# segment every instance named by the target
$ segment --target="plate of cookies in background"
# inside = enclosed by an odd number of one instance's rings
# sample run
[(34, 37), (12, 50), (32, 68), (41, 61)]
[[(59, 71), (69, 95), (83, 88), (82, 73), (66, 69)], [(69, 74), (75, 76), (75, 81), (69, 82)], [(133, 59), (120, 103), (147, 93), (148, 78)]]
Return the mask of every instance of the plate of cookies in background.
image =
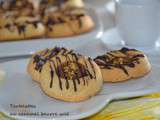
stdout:
[[(138, 50), (124, 47), (118, 50), (110, 51), (105, 52), (100, 54), (93, 50), (95, 54), (94, 56), (88, 56), (73, 50), (63, 47), (53, 47), (49, 48), (43, 49), (34, 53), (31, 58), (12, 61), (1, 64), (0, 68), (6, 72), (4, 80), (0, 86), (0, 110), (10, 116), (14, 118), (21, 119), (27, 119), (31, 120), (37, 119), (41, 120), (48, 119), (60, 119), (64, 120), (71, 119), (78, 119), (85, 118), (94, 114), (98, 112), (104, 108), (109, 102), (113, 100), (139, 96), (159, 91), (159, 87), (160, 81), (159, 76), (160, 70), (160, 66), (151, 63), (146, 55), (142, 52)], [(89, 55), (92, 53), (87, 53)]]
[(101, 37), (103, 30), (101, 22), (94, 8), (88, 5), (85, 5), (82, 0), (25, 0), (1, 0), (0, 5), (0, 48), (3, 52), (0, 53), (0, 57), (16, 56), (21, 55), (27, 55), (32, 53), (38, 50), (43, 49), (47, 47), (51, 47), (55, 45), (68, 47), (71, 48), (75, 48), (84, 44), (90, 41), (96, 40)]

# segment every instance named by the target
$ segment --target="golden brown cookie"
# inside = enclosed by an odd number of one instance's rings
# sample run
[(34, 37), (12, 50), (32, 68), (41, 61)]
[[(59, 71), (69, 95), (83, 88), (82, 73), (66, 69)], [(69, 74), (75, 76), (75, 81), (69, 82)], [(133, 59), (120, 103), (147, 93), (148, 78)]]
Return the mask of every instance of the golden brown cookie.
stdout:
[(85, 100), (95, 95), (99, 92), (102, 87), (103, 81), (100, 69), (98, 66), (91, 58), (83, 56), (79, 54), (76, 54), (74, 51), (63, 48), (56, 47), (52, 49), (46, 49), (38, 52), (34, 54), (30, 61), (28, 65), (28, 72), (34, 80), (38, 81), (40, 84), (42, 89), (48, 96), (53, 97), (60, 100), (72, 102), (76, 102)]
[(45, 31), (46, 33), (45, 27), (41, 21), (40, 15), (38, 15), (38, 11), (39, 7), (38, 0), (30, 1), (32, 0), (7, 0), (0, 3), (0, 40), (17, 40), (26, 39), (43, 37), (45, 35)]
[(45, 34), (45, 28), (43, 24), (42, 23), (39, 18), (34, 17), (24, 16), (17, 17), (15, 18), (11, 16), (11, 17), (2, 16), (0, 22), (0, 39), (1, 41), (8, 40), (19, 40), (23, 39), (36, 38), (43, 37)]
[(54, 10), (56, 9), (47, 12), (43, 20), (45, 24), (47, 27), (47, 37), (62, 37), (78, 35), (84, 33), (91, 31), (94, 27), (94, 23), (90, 16), (88, 15), (87, 14), (84, 9), (80, 8), (71, 8), (73, 9), (58, 10), (60, 9)]
[(94, 60), (99, 66), (101, 69), (101, 73), (102, 71), (103, 78), (105, 82), (118, 82), (127, 80), (133, 78), (138, 78), (143, 76), (150, 72), (151, 68), (151, 66), (146, 55), (140, 51), (133, 49), (123, 48), (120, 50), (112, 51), (107, 53), (104, 55), (96, 57)]
[(72, 102), (77, 102), (85, 100), (95, 95), (99, 92), (102, 87), (103, 81), (100, 69), (99, 68), (95, 62), (90, 58), (77, 54), (73, 52), (70, 52), (64, 55), (61, 55), (54, 57), (44, 65), (42, 71), (40, 75), (40, 82), (42, 90), (49, 96), (60, 100)]

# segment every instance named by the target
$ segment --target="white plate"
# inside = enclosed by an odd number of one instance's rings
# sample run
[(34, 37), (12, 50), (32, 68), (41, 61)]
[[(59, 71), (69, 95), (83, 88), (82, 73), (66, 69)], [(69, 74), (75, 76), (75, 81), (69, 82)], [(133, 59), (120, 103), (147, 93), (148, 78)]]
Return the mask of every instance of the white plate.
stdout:
[[(96, 113), (99, 111), (103, 108), (112, 100), (132, 97), (144, 95), (146, 94), (155, 92), (160, 91), (160, 74), (159, 76), (160, 71), (160, 67), (157, 66), (159, 65), (154, 65), (153, 64), (151, 73), (144, 77), (136, 80), (131, 80), (126, 82), (118, 83), (105, 83), (101, 92), (97, 95), (86, 101), (78, 103), (72, 103), (60, 101), (49, 97), (44, 94), (37, 83), (33, 81), (27, 73), (26, 70), (26, 66), (28, 61), (29, 60), (25, 59), (24, 60), (20, 60), (7, 62), (0, 65), (0, 69), (1, 68), (7, 72), (7, 73), (6, 77), (4, 81), (0, 86), (0, 111), (4, 112), (8, 115), (15, 113), (29, 112), (30, 113), (39, 112), (39, 115), (41, 112), (48, 113), (53, 113), (54, 115), (49, 117), (35, 116), (22, 116), (16, 115), (11, 117), (13, 117), (25, 120), (25, 119), (30, 120), (35, 120), (35, 118), (44, 120), (45, 119), (50, 119), (52, 118), (65, 120), (68, 119), (78, 119), (87, 117)], [(30, 104), (36, 106), (36, 108), (12, 108), (11, 109), (10, 104), (17, 104), (26, 105)]]
[(90, 32), (75, 36), (71, 37), (63, 38), (53, 38), (51, 39), (47, 38), (32, 40), (27, 40), (8, 42), (0, 42), (0, 58), (3, 57), (16, 56), (32, 54), (34, 52), (41, 49), (49, 47), (52, 47), (56, 45), (59, 46), (63, 46), (68, 47), (73, 49), (83, 45), (88, 42), (92, 42), (98, 39), (102, 36), (103, 30), (102, 23), (98, 16), (98, 15), (94, 9), (95, 8), (93, 8), (89, 6), (87, 9), (87, 10), (89, 14), (93, 19), (95, 24), (95, 28)]

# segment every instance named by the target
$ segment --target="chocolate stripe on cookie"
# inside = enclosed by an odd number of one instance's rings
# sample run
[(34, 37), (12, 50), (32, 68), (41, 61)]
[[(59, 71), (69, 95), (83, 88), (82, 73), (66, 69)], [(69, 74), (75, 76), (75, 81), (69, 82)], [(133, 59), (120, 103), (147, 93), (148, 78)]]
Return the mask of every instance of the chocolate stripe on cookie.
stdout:
[[(58, 77), (59, 82), (59, 86), (61, 90), (63, 89), (62, 86), (62, 82), (60, 76), (59, 78), (60, 70), (60, 69), (56, 67), (56, 65), (54, 61), (52, 61), (50, 62), (54, 65), (55, 71)], [(53, 71), (53, 68), (52, 69)]]
[(59, 53), (61, 49), (58, 47), (54, 47), (56, 48), (49, 50), (50, 49), (46, 49), (44, 53), (38, 54), (33, 57), (33, 63), (35, 63), (35, 70), (39, 71), (40, 73), (42, 69), (42, 68), (47, 61), (48, 61), (53, 57)]
[[(139, 59), (140, 60), (139, 58), (143, 58), (145, 56), (142, 54), (138, 53), (135, 55), (129, 55), (128, 52), (133, 51), (138, 51), (134, 49), (122, 48), (121, 50), (117, 51), (113, 51), (109, 52), (104, 55), (96, 57), (94, 60), (102, 69), (112, 69), (112, 67), (121, 69), (126, 75), (129, 75), (127, 69), (124, 67), (127, 67), (134, 68), (136, 64), (139, 64), (140, 63)], [(115, 52), (119, 52), (123, 54), (125, 55), (123, 56), (118, 56), (118, 53)], [(113, 53), (115, 54), (112, 54)]]
[(52, 65), (50, 63), (50, 68), (51, 72), (50, 70), (51, 81), (50, 84), (50, 88), (52, 88), (54, 75), (54, 71)]
[(96, 79), (96, 74), (93, 63), (92, 64), (92, 60), (89, 56), (88, 60), (94, 73), (94, 78), (93, 76), (91, 77)]
[[(78, 62), (78, 58), (76, 54), (72, 54), (72, 59), (74, 60), (75, 57), (75, 61), (77, 62), (75, 62), (78, 67), (79, 70), (79, 74), (80, 72), (81, 76), (83, 76), (83, 72), (79, 63)], [(79, 85), (80, 84), (80, 80), (78, 78), (76, 73), (76, 77), (78, 80)], [(82, 78), (84, 82), (84, 86), (85, 84), (85, 79), (82, 77)]]
[(27, 24), (31, 24), (36, 28), (38, 28), (38, 24), (42, 22), (40, 21), (35, 21), (29, 22), (31, 21), (26, 21)]
[(6, 24), (2, 27), (0, 29), (6, 28), (7, 29), (11, 32), (15, 32), (14, 31), (16, 27), (20, 36), (22, 33), (25, 37), (25, 35), (27, 24), (31, 24), (36, 28), (38, 28), (38, 24), (42, 22), (38, 21), (33, 21), (31, 22), (27, 21), (22, 24), (21, 25), (17, 23), (11, 23), (13, 24), (8, 23)]
[(49, 15), (45, 24), (47, 25), (45, 26), (49, 26), (48, 27), (51, 32), (52, 30), (51, 26), (53, 26), (57, 24), (67, 23), (70, 27), (70, 25), (69, 23), (71, 23), (65, 19), (69, 19), (70, 21), (75, 20), (79, 21), (78, 22), (79, 28), (83, 27), (83, 23), (81, 18), (85, 16), (87, 14), (85, 12), (79, 13), (75, 14), (77, 13), (71, 14), (72, 10), (69, 11), (64, 11), (60, 12), (59, 10), (59, 16), (54, 16), (54, 15), (53, 13), (50, 17)]
[[(62, 80), (65, 79), (65, 85), (66, 89), (69, 89), (70, 85), (69, 86), (69, 81), (72, 80), (74, 87), (74, 91), (77, 91), (77, 84), (80, 85), (81, 83), (81, 79), (83, 82), (83, 86), (88, 85), (88, 80), (91, 79), (96, 79), (96, 75), (94, 66), (91, 58), (88, 58), (86, 61), (84, 58), (84, 65), (81, 63), (79, 61), (80, 58), (83, 58), (83, 56), (79, 54), (74, 53), (73, 50), (70, 50), (70, 51), (64, 48), (54, 47), (56, 48), (49, 50), (50, 49), (46, 49), (43, 53), (36, 55), (33, 57), (35, 65), (35, 69), (36, 71), (41, 72), (45, 63), (48, 61), (50, 65), (50, 76), (51, 80), (49, 86), (51, 89), (53, 86), (53, 80), (55, 76), (56, 75), (57, 75), (59, 82), (59, 86), (62, 91), (63, 89)], [(65, 58), (65, 62), (62, 62), (61, 57), (57, 55), (59, 54), (61, 55)], [(89, 67), (91, 68), (92, 72), (92, 74), (90, 70), (89, 72)], [(88, 60), (89, 65), (88, 67), (87, 62)], [(52, 58), (55, 57), (55, 59)]]

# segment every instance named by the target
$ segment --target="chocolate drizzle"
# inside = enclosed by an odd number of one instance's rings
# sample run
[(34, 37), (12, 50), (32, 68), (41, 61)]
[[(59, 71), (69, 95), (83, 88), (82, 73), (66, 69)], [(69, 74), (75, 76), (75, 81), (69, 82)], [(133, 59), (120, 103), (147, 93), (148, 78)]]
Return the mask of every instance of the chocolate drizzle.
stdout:
[(131, 49), (124, 47), (119, 51), (125, 54), (126, 53), (129, 51), (138, 51), (135, 49)]
[[(84, 57), (79, 54), (74, 53), (73, 50), (70, 50), (70, 51), (64, 48), (55, 47), (55, 48), (50, 50), (48, 49), (47, 49), (43, 52), (34, 56), (33, 59), (34, 59), (33, 63), (35, 64), (35, 70), (39, 72), (41, 72), (46, 62), (48, 61), (50, 65), (50, 78), (51, 78), (50, 82), (49, 87), (52, 88), (54, 83), (53, 80), (55, 76), (56, 75), (57, 75), (60, 89), (63, 90), (63, 87), (62, 80), (65, 80), (65, 88), (67, 89), (71, 88), (70, 87), (69, 81), (73, 81), (74, 91), (77, 91), (77, 85), (81, 84), (81, 81), (83, 81), (83, 86), (88, 85), (88, 80), (91, 79), (96, 79), (96, 75), (93, 63), (91, 58), (88, 58), (88, 60), (84, 59), (84, 62), (85, 64), (80, 63), (79, 59)], [(65, 58), (65, 62), (62, 62), (61, 57), (58, 56), (61, 55)], [(89, 71), (89, 64), (92, 70), (93, 71)]]
[[(85, 73), (86, 69), (81, 67), (84, 67), (82, 65), (78, 63), (78, 58), (76, 54), (72, 54), (74, 60), (74, 57), (76, 62), (75, 63), (78, 67), (79, 71), (78, 69), (78, 72), (76, 72), (76, 76), (75, 77), (80, 85), (80, 81), (79, 78), (82, 78), (84, 82), (84, 86), (85, 84), (85, 79), (83, 77), (88, 75), (84, 74), (88, 72), (86, 72)], [(85, 71), (84, 71), (84, 70), (85, 70)]]
[(39, 71), (40, 73), (42, 69), (42, 68), (47, 61), (49, 61), (49, 60), (60, 52), (60, 48), (56, 47), (55, 48), (50, 50), (48, 49), (46, 49), (43, 53), (35, 55), (33, 58), (33, 63), (35, 63), (35, 70)]
[[(121, 50), (117, 51), (112, 51), (108, 53), (105, 55), (99, 56), (94, 59), (95, 62), (103, 69), (112, 69), (114, 66), (114, 68), (118, 68), (122, 70), (126, 75), (129, 75), (127, 70), (126, 67), (134, 68), (136, 64), (140, 64), (140, 63), (139, 59), (144, 57), (144, 55), (139, 53), (138, 53), (134, 55), (129, 55), (128, 51), (129, 52), (134, 51), (138, 51), (134, 49), (122, 48)], [(123, 56), (119, 56), (115, 55), (116, 52), (120, 52), (124, 55)]]
[(46, 63), (47, 59), (43, 56), (39, 55), (35, 55), (33, 59), (34, 59), (33, 63), (36, 63), (35, 67), (35, 71), (36, 70), (39, 72), (43, 71), (42, 70), (43, 65)]
[(65, 23), (65, 20), (60, 17), (56, 18), (58, 19), (58, 23)]
[(52, 88), (53, 83), (54, 71), (52, 68), (51, 64), (50, 67), (50, 71), (51, 69), (50, 73), (51, 77), (50, 88)]
[(0, 2), (0, 8), (3, 10), (12, 11), (16, 10), (20, 13), (23, 12), (23, 11), (25, 8), (30, 9), (32, 9), (33, 11), (34, 7), (32, 3), (31, 3), (27, 0), (2, 0), (2, 2)]
[(31, 24), (36, 28), (38, 28), (38, 24), (42, 22), (40, 21), (33, 21), (29, 22), (31, 21), (26, 21), (27, 24)]
[(91, 78), (96, 78), (96, 73), (94, 67), (92, 63), (92, 60), (89, 56), (88, 60), (91, 66), (94, 73), (94, 76), (91, 76)]
[(84, 14), (79, 14), (81, 15), (77, 15), (76, 17), (78, 20), (79, 28), (80, 28), (84, 25), (81, 23), (83, 23), (81, 19), (82, 16), (83, 18)]
[(62, 17), (59, 17), (55, 18), (48, 18), (46, 25), (49, 26), (49, 25), (53, 25), (61, 23), (64, 23), (65, 21)]
[(53, 28), (49, 27), (57, 24), (69, 23), (67, 24), (70, 25), (70, 22), (67, 21), (69, 20), (73, 21), (76, 20), (78, 21), (78, 23), (80, 29), (83, 25), (83, 22), (81, 18), (85, 16), (85, 13), (81, 12), (83, 13), (76, 13), (78, 14), (74, 13), (74, 9), (72, 12), (72, 10), (60, 11), (59, 9), (58, 13), (59, 11), (59, 15), (57, 16), (55, 15), (54, 17), (54, 14), (50, 16), (48, 16), (47, 21), (45, 23), (49, 28), (50, 31), (52, 31), (52, 29)]
[(31, 22), (28, 21), (24, 22), (24, 24), (20, 25), (17, 23), (11, 23), (13, 24), (8, 23), (6, 24), (2, 27), (0, 29), (4, 28), (3, 27), (11, 31), (12, 32), (11, 28), (14, 27), (16, 27), (18, 31), (19, 34), (22, 35), (20, 34), (25, 34), (26, 29), (27, 25), (27, 24), (31, 24), (36, 28), (38, 28), (38, 23), (39, 25), (40, 21), (33, 21)]
[(81, 19), (81, 17), (84, 17), (86, 15), (84, 14), (74, 15), (68, 14), (67, 16), (71, 17), (70, 18), (70, 20), (78, 20), (78, 24), (80, 29), (83, 25), (82, 23), (83, 23)]
[[(61, 90), (63, 89), (62, 86), (62, 82), (60, 76), (59, 78), (60, 70), (60, 69), (56, 67), (56, 65), (54, 61), (52, 61), (50, 62), (54, 65), (55, 71), (58, 77), (59, 82), (59, 86)], [(52, 69), (53, 71), (53, 68)]]
[(21, 25), (17, 26), (19, 34), (24, 34), (25, 33), (26, 25)]
[(12, 24), (6, 24), (4, 27), (8, 29), (10, 29), (11, 25)]
[(49, 18), (46, 24), (47, 26), (56, 24), (56, 23), (53, 19)]
[[(12, 29), (12, 24), (9, 24), (9, 23), (4, 26), (4, 27), (10, 31), (11, 33), (12, 31), (11, 27)], [(1, 30), (3, 27), (0, 28)]]
[[(18, 32), (20, 34), (24, 33), (23, 34), (25, 33), (26, 26), (24, 25), (18, 25), (15, 23), (13, 24), (6, 24), (4, 27), (12, 32), (11, 29), (12, 26), (17, 26)], [(1, 29), (2, 29), (2, 28), (1, 27)]]
[(65, 22), (62, 18), (58, 17), (57, 20), (56, 20), (52, 18), (48, 18), (47, 23), (46, 21), (46, 26), (48, 26), (49, 30), (52, 31), (53, 30), (51, 26), (56, 24), (65, 23)]

